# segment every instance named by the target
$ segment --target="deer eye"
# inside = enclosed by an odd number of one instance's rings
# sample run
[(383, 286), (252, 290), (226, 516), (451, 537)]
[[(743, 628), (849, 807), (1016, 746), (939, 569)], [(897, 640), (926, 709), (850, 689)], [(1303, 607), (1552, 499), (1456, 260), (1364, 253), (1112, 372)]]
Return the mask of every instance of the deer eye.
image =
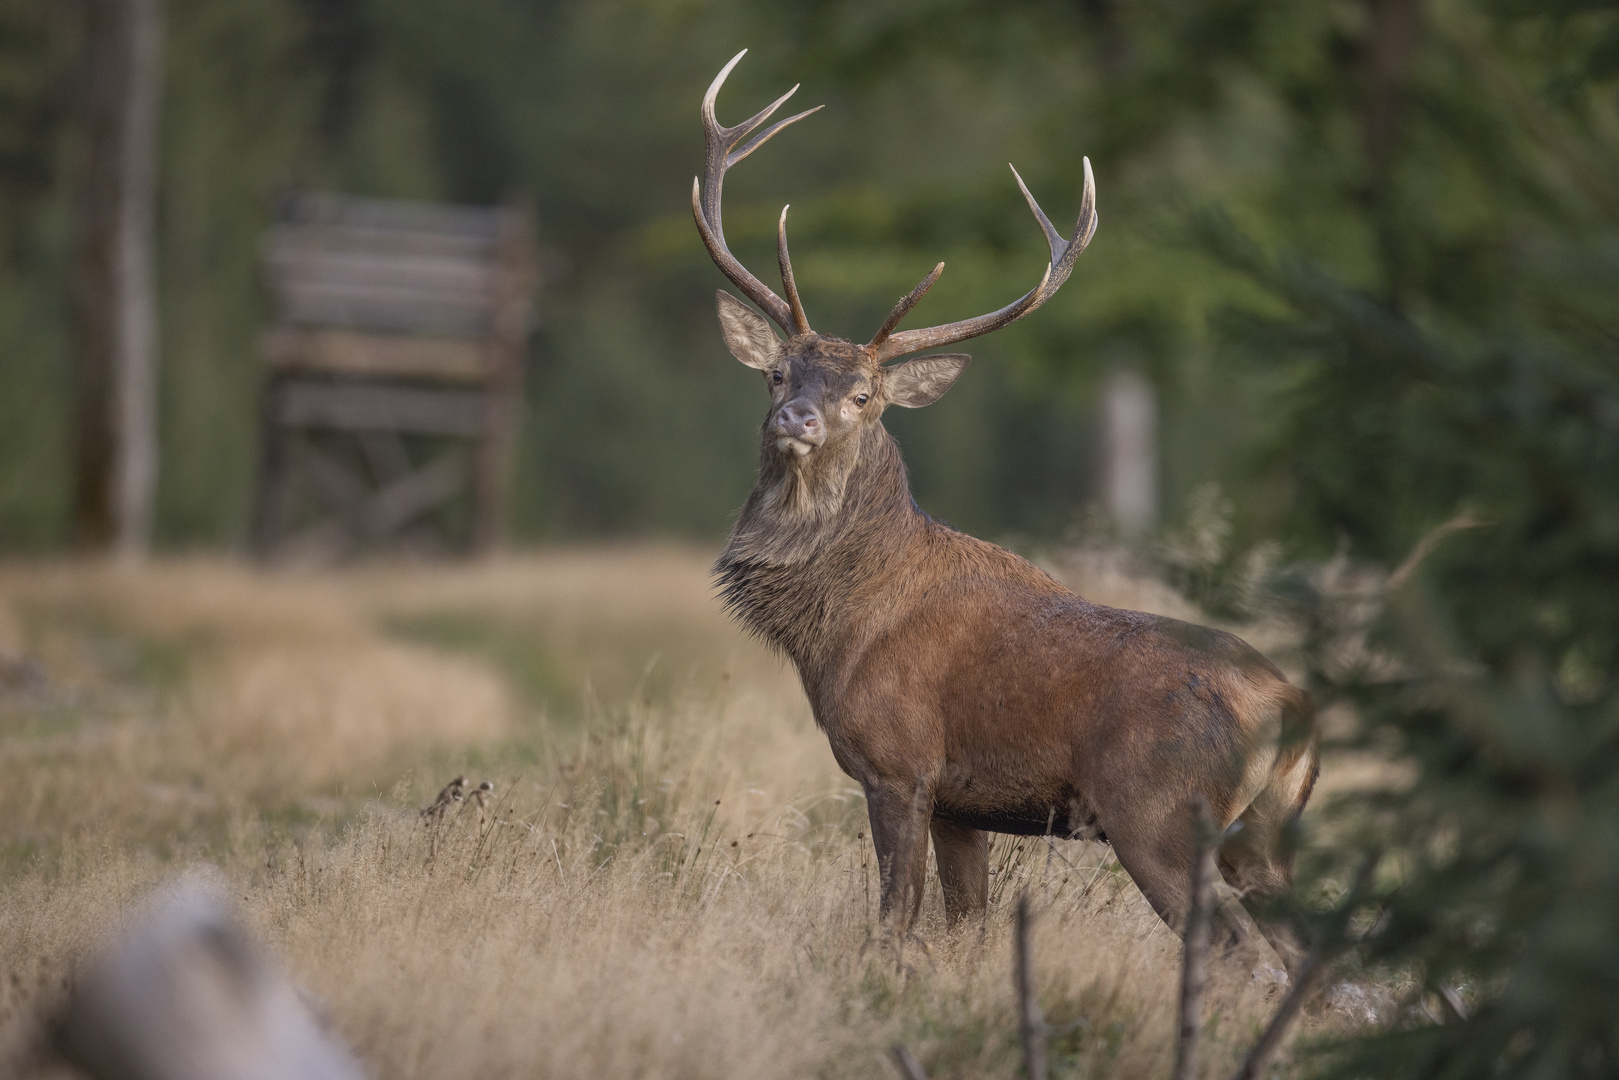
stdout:
[(854, 398), (855, 402), (857, 406), (864, 407), (867, 403), (869, 399), (869, 394), (861, 393)]
[(783, 381), (784, 377), (782, 371), (778, 369), (773, 371), (771, 374), (773, 384), (780, 385)]

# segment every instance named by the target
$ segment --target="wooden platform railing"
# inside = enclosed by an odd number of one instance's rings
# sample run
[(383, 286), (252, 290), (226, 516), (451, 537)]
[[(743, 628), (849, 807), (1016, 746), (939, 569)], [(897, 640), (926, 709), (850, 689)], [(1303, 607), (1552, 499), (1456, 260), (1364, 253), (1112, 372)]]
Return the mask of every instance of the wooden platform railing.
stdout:
[(488, 549), (504, 533), (509, 473), (534, 285), (531, 230), (526, 213), (511, 208), (469, 207), (299, 192), (284, 199), (266, 243), (264, 267), (277, 312), (260, 349), (269, 373), (263, 415), (263, 459), (256, 515), (256, 543), (267, 557), (338, 557), (371, 547), (421, 552)]

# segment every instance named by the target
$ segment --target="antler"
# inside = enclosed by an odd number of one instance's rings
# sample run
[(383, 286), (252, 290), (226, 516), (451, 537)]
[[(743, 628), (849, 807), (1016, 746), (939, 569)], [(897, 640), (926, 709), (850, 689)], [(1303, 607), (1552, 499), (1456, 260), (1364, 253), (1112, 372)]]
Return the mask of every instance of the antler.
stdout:
[(797, 293), (787, 249), (784, 207), (778, 230), (778, 257), (789, 302), (785, 302), (753, 275), (729, 251), (724, 236), (721, 209), (721, 196), (724, 173), (785, 127), (819, 110), (821, 105), (775, 123), (737, 149), (742, 142), (798, 90), (797, 85), (753, 117), (734, 127), (722, 127), (716, 119), (715, 104), (720, 87), (747, 50), (743, 50), (730, 60), (713, 81), (703, 99), (701, 112), (706, 136), (706, 164), (702, 180), (694, 177), (692, 205), (697, 227), (714, 262), (723, 273), (790, 336), (809, 332), (809, 325)]
[(939, 347), (989, 333), (1022, 318), (1043, 304), (1068, 278), (1075, 262), (1094, 234), (1098, 221), (1092, 169), (1088, 157), (1083, 159), (1084, 185), (1081, 209), (1072, 238), (1065, 240), (1052, 225), (1014, 168), (1013, 173), (1018, 185), (1045, 234), (1050, 248), (1050, 263), (1036, 287), (1014, 302), (992, 313), (946, 325), (893, 333), (898, 324), (915, 306), (938, 279), (944, 267), (942, 262), (910, 293), (903, 297), (866, 348), (881, 362), (906, 354)]

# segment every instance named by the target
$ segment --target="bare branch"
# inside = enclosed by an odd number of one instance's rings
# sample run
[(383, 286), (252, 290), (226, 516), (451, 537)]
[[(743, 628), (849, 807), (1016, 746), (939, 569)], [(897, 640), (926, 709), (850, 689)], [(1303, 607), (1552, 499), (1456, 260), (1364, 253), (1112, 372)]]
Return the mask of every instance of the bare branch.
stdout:
[(1015, 976), (1018, 998), (1021, 1036), (1028, 1080), (1047, 1080), (1047, 1061), (1046, 1028), (1036, 994), (1029, 945), (1030, 914), (1027, 893), (1019, 894), (1016, 910), (1015, 945)]
[(1206, 976), (1206, 964), (1210, 941), (1210, 928), (1213, 903), (1213, 855), (1218, 833), (1207, 802), (1200, 798), (1196, 805), (1194, 821), (1194, 855), (1190, 875), (1189, 905), (1184, 932), (1183, 976), (1179, 1008), (1179, 1031), (1174, 1076), (1175, 1080), (1194, 1080), (1198, 1076), (1196, 1054), (1201, 1026), (1201, 1002)]
[(1408, 555), (1389, 577), (1386, 584), (1387, 591), (1394, 592), (1403, 588), (1421, 564), (1443, 539), (1452, 532), (1485, 526), (1491, 524), (1465, 511), (1425, 533)]
[(1299, 1011), (1322, 966), (1319, 944), (1312, 948), (1295, 974), (1293, 983), (1274, 1017), (1237, 1072), (1231, 1080), (1253, 1080), (1260, 1068), (1279, 1045), (1288, 1027)]

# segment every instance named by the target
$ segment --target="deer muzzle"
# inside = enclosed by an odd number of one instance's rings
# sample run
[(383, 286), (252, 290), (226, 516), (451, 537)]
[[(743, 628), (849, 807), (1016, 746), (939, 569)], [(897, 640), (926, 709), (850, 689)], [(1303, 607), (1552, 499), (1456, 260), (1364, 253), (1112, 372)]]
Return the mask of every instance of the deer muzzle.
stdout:
[(777, 449), (783, 453), (791, 453), (803, 458), (824, 443), (825, 437), (825, 426), (817, 409), (807, 403), (796, 401), (789, 401), (781, 406), (772, 419), (768, 430), (775, 438)]

